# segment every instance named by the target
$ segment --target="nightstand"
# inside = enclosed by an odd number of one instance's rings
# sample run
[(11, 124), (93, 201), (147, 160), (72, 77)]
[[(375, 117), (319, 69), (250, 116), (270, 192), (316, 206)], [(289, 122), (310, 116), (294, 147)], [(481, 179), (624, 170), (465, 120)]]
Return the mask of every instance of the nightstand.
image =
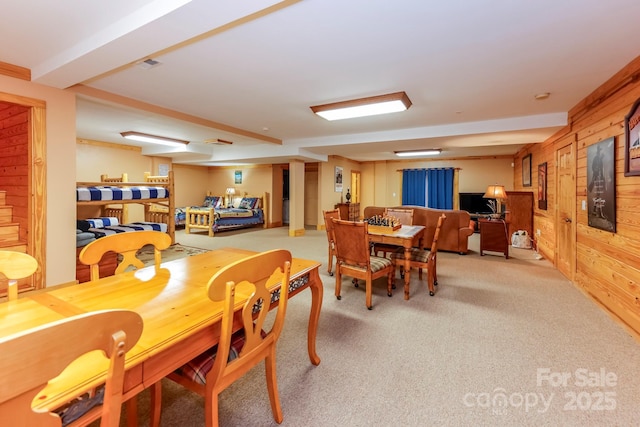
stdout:
[(508, 259), (509, 248), (508, 229), (508, 223), (501, 219), (478, 219), (480, 234), (480, 256), (484, 255), (484, 251), (487, 251), (503, 253), (506, 259)]

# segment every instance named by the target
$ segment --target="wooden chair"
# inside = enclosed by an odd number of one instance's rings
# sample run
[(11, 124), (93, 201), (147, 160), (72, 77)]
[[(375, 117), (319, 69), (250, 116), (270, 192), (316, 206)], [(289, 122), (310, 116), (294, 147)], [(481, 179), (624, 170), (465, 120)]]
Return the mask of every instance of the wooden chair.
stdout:
[[(402, 225), (413, 225), (413, 217), (414, 213), (413, 209), (384, 208), (383, 216), (388, 217), (393, 217), (397, 218)], [(381, 251), (383, 257), (387, 257), (390, 253), (394, 253), (399, 247), (395, 245), (380, 243), (378, 243), (373, 246), (372, 250), (374, 255), (379, 256)]]
[[(221, 269), (209, 280), (207, 288), (209, 297), (213, 302), (224, 302), (224, 308), (219, 343), (169, 375), (168, 378), (203, 396), (205, 403), (205, 419), (207, 427), (219, 426), (218, 408), (219, 394), (235, 381), (265, 359), (268, 392), (274, 419), (278, 423), (282, 423), (283, 417), (277, 386), (276, 369), (276, 345), (284, 323), (288, 298), (291, 262), (292, 258), (290, 252), (285, 250), (271, 250), (242, 259)], [(234, 309), (234, 292), (251, 295), (238, 314)], [(271, 328), (267, 333), (263, 329), (266, 318), (272, 306), (277, 304), (277, 312)], [(152, 396), (152, 408), (160, 406), (159, 396)], [(241, 325), (240, 331), (234, 332), (234, 316), (236, 320), (236, 329), (239, 321)], [(270, 289), (279, 284), (283, 284), (273, 295)]]
[(141, 260), (136, 257), (136, 253), (143, 247), (147, 245), (154, 245), (154, 257), (156, 273), (158, 272), (161, 262), (161, 250), (168, 248), (171, 244), (171, 237), (166, 233), (155, 231), (138, 231), (134, 232), (120, 233), (105, 236), (97, 239), (86, 245), (79, 255), (79, 260), (84, 264), (90, 265), (90, 281), (99, 280), (99, 263), (105, 253), (111, 251), (121, 255), (123, 259), (118, 265), (114, 274), (119, 274), (125, 271), (129, 267), (142, 268), (144, 265)]
[[(142, 332), (143, 324), (142, 318), (136, 313), (128, 310), (106, 310), (82, 314), (30, 329), (20, 333), (0, 338), (0, 418), (2, 425), (13, 426), (60, 426), (61, 421), (78, 414), (77, 407), (72, 405), (63, 413), (36, 410), (32, 408), (32, 402), (50, 380), (56, 377), (72, 362), (88, 352), (100, 349), (109, 362), (102, 404), (89, 409), (69, 426), (84, 425), (101, 417), (101, 427), (119, 427), (123, 390), (125, 354), (136, 344)], [(76, 400), (75, 404), (80, 405), (87, 400)], [(29, 359), (33, 363), (24, 363)]]
[(37, 260), (30, 255), (18, 252), (5, 250), (0, 250), (0, 273), (4, 275), (8, 280), (7, 282), (8, 286), (7, 292), (8, 296), (8, 300), (13, 300), (17, 299), (18, 293), (18, 280), (29, 277), (35, 273), (38, 267)]
[[(440, 232), (442, 225), (446, 218), (446, 214), (442, 214), (438, 219), (430, 251), (428, 251), (418, 248), (411, 248), (410, 268), (418, 268), (419, 272), (419, 280), (422, 280), (423, 269), (427, 269), (427, 283), (430, 295), (433, 296), (435, 293), (435, 286), (437, 286), (437, 245)], [(404, 262), (405, 258), (404, 249), (399, 249), (390, 255), (395, 268), (399, 264)]]
[(392, 295), (392, 289), (394, 270), (391, 260), (371, 255), (368, 232), (368, 224), (364, 222), (357, 222), (332, 219), (336, 251), (336, 276), (335, 295), (339, 301), (341, 297), (341, 283), (343, 275), (353, 277), (355, 286), (358, 287), (358, 278), (366, 281), (366, 305), (368, 309), (372, 310), (372, 281), (380, 277), (387, 276), (388, 286), (387, 292), (388, 296)]
[(332, 270), (333, 264), (333, 259), (335, 255), (335, 243), (333, 233), (333, 225), (332, 218), (340, 219), (340, 213), (339, 209), (332, 209), (334, 210), (323, 211), (323, 215), (324, 219), (328, 242), (328, 272), (331, 277), (333, 274)]

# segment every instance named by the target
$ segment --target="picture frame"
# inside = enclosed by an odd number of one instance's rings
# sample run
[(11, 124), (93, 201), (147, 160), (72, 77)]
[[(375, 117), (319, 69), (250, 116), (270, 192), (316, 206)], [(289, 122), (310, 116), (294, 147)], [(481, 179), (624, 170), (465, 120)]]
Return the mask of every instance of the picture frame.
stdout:
[(625, 164), (624, 176), (636, 176), (640, 175), (640, 98), (633, 105), (630, 111), (625, 118), (625, 157), (624, 166)]
[(611, 137), (587, 147), (587, 193), (588, 225), (592, 227), (615, 233), (616, 229), (615, 172), (615, 138)]
[(341, 193), (343, 189), (343, 168), (338, 166), (335, 167), (334, 182), (335, 188), (335, 192), (339, 192)]
[(547, 161), (538, 165), (538, 208), (541, 210), (547, 210)]
[(240, 170), (236, 170), (234, 174), (234, 183), (237, 184), (242, 184), (242, 171)]
[(533, 155), (529, 154), (524, 156), (522, 160), (522, 185), (525, 187), (529, 187), (532, 185), (531, 182), (532, 170), (531, 172), (532, 156)]

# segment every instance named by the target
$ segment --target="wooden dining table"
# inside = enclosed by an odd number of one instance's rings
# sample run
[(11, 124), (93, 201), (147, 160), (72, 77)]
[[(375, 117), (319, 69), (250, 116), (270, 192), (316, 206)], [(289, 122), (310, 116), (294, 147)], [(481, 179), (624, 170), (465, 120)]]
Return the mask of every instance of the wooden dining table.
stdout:
[(404, 260), (404, 299), (409, 301), (410, 285), (410, 260), (411, 248), (420, 245), (423, 235), (425, 227), (421, 225), (402, 225), (399, 229), (391, 231), (392, 230), (369, 229), (368, 233), (370, 242), (394, 245), (404, 248), (405, 253)]
[[(223, 302), (213, 302), (207, 297), (206, 286), (213, 274), (223, 267), (256, 252), (233, 248), (222, 248), (164, 263), (156, 275), (154, 266), (103, 278), (97, 281), (49, 288), (22, 296), (17, 300), (0, 303), (0, 337), (81, 313), (107, 309), (128, 309), (140, 314), (144, 323), (143, 332), (137, 344), (127, 353), (125, 365), (124, 400), (131, 398), (218, 342)], [(99, 354), (89, 353), (76, 361), (39, 394), (37, 407), (50, 409), (58, 407), (79, 394), (104, 383), (107, 371), (107, 360)], [(319, 274), (320, 263), (293, 257), (290, 280), (290, 299), (308, 287), (312, 293), (307, 338), (308, 355), (313, 366), (321, 362), (316, 352), (316, 336), (323, 295), (323, 287)], [(235, 309), (240, 309), (252, 291), (241, 284), (236, 289)], [(69, 336), (60, 339), (78, 340), (83, 337)], [(33, 360), (24, 363), (35, 363), (39, 359), (35, 354)]]

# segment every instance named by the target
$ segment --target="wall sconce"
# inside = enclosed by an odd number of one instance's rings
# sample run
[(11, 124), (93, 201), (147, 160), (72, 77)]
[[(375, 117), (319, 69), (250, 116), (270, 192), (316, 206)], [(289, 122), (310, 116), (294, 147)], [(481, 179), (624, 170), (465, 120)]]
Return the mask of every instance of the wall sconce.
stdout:
[(233, 197), (235, 194), (235, 188), (233, 187), (229, 187), (226, 189), (227, 199), (227, 207), (233, 207)]
[(314, 113), (330, 121), (383, 114), (404, 111), (408, 109), (412, 104), (405, 92), (394, 93), (339, 102), (310, 107)]
[(178, 147), (183, 147), (189, 143), (189, 141), (165, 137), (152, 135), (133, 131), (128, 131), (124, 132), (121, 132), (121, 136), (125, 138), (141, 142)]

